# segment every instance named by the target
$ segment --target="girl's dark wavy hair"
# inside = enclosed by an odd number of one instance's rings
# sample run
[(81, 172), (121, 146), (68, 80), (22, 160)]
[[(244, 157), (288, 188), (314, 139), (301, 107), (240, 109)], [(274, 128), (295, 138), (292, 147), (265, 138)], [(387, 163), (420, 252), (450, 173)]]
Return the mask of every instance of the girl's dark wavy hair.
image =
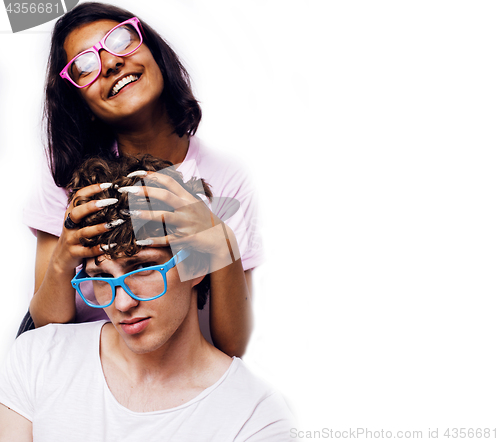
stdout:
[[(204, 194), (211, 200), (212, 194), (208, 184), (202, 179), (192, 178), (184, 184), (181, 172), (176, 171), (171, 162), (162, 160), (149, 155), (145, 155), (137, 157), (125, 156), (109, 160), (98, 157), (89, 158), (75, 171), (68, 186), (70, 202), (78, 190), (90, 185), (100, 183), (112, 183), (111, 187), (89, 198), (79, 198), (73, 203), (77, 206), (89, 201), (110, 198), (118, 198), (118, 203), (103, 208), (97, 212), (86, 217), (78, 224), (80, 228), (102, 223), (108, 223), (122, 218), (124, 223), (97, 236), (90, 238), (81, 238), (81, 244), (87, 247), (93, 247), (97, 245), (104, 245), (108, 247), (106, 254), (113, 259), (123, 256), (133, 256), (145, 247), (136, 244), (136, 240), (169, 235), (176, 236), (175, 227), (156, 221), (147, 222), (139, 228), (133, 225), (129, 212), (129, 193), (119, 193), (117, 188), (134, 185), (140, 183), (141, 177), (126, 177), (132, 172), (140, 170), (157, 172), (171, 177), (190, 193), (202, 201), (198, 194)], [(204, 254), (191, 249), (191, 254), (185, 261), (187, 266), (196, 271), (201, 270), (209, 257)], [(198, 308), (202, 309), (206, 302), (210, 284), (210, 277), (208, 273), (196, 287), (198, 298)], [(173, 210), (168, 206), (163, 206), (152, 199), (148, 201), (144, 197), (142, 202), (134, 200), (133, 206), (134, 210), (150, 210), (152, 203), (155, 210)], [(164, 188), (153, 179), (148, 179), (147, 186)]]
[[(47, 73), (45, 91), (44, 119), (47, 135), (47, 148), (48, 158), (55, 183), (60, 187), (67, 186), (76, 167), (87, 157), (98, 156), (111, 160), (114, 155), (112, 148), (115, 138), (113, 130), (110, 126), (96, 118), (92, 120), (92, 113), (78, 93), (77, 88), (63, 80), (59, 74), (67, 63), (67, 56), (63, 46), (67, 36), (79, 26), (99, 20), (110, 19), (120, 23), (133, 17), (133, 13), (114, 6), (93, 2), (87, 2), (79, 5), (64, 15), (57, 21), (53, 31)], [(193, 94), (189, 75), (176, 54), (163, 38), (141, 19), (143, 35), (143, 44), (147, 45), (160, 69), (164, 82), (164, 88), (161, 99), (178, 136), (194, 135), (201, 119), (201, 109)]]

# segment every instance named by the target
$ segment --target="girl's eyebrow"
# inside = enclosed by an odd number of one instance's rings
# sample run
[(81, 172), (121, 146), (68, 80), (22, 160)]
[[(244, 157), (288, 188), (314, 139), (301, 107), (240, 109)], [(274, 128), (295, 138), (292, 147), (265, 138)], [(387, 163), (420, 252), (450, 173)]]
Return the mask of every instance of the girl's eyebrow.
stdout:
[(70, 59), (90, 49), (103, 39), (108, 32), (116, 26), (116, 25), (111, 27), (107, 30), (101, 33), (96, 33), (95, 38), (97, 35), (97, 39), (94, 44), (93, 44), (89, 46), (84, 46), (83, 44), (79, 46), (79, 50)]

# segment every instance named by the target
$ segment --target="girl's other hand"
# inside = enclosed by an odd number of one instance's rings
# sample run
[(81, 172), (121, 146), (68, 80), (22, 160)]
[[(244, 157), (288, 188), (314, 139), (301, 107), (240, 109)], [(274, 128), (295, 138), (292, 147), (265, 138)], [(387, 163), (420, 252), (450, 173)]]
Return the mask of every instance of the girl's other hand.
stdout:
[[(143, 186), (136, 185), (119, 189), (118, 192), (125, 192), (129, 193), (130, 215), (147, 221), (154, 221), (163, 223), (165, 236), (149, 238), (144, 244), (155, 246), (163, 246), (170, 245), (174, 250), (188, 247), (202, 253), (209, 254), (212, 262), (211, 269), (213, 271), (226, 265), (240, 258), (233, 232), (218, 217), (213, 214), (205, 202), (193, 196), (174, 179), (161, 173), (148, 173), (147, 177), (142, 179)], [(142, 199), (141, 210), (134, 210), (134, 202), (136, 198)], [(144, 210), (144, 197), (152, 203), (147, 205), (150, 210)], [(147, 185), (153, 181), (162, 187), (153, 187)], [(161, 203), (156, 205), (155, 201)]]
[[(83, 246), (80, 241), (81, 238), (91, 238), (119, 225), (116, 221), (111, 225), (104, 223), (86, 227), (80, 229), (78, 226), (82, 219), (94, 213), (111, 204), (115, 204), (118, 200), (113, 198), (89, 201), (79, 205), (76, 204), (80, 199), (92, 197), (110, 186), (109, 183), (91, 185), (81, 189), (74, 195), (65, 214), (65, 221), (69, 215), (70, 222), (65, 222), (54, 255), (54, 264), (62, 270), (72, 270), (80, 264), (83, 259), (104, 254), (99, 245), (91, 248)], [(72, 223), (76, 226), (70, 229)]]

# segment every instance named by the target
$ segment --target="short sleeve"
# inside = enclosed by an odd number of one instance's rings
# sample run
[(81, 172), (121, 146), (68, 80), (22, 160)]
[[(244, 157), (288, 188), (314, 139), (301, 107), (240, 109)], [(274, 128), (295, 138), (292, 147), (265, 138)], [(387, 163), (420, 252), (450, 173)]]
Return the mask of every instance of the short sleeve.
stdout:
[(253, 413), (243, 427), (235, 440), (239, 442), (279, 442), (292, 440), (290, 431), (295, 425), (293, 416), (288, 406), (282, 396), (279, 393), (275, 392), (269, 396), (262, 400), (256, 407)]
[(57, 186), (54, 181), (46, 160), (44, 160), (37, 177), (28, 203), (23, 210), (23, 221), (36, 235), (36, 229), (59, 237), (61, 235), (64, 216), (67, 206), (67, 194), (66, 190)]
[[(231, 164), (224, 172), (228, 182), (223, 187), (223, 195), (228, 195), (231, 199), (221, 198), (221, 203), (214, 212), (219, 218), (227, 223), (233, 231), (237, 239), (241, 255), (243, 270), (253, 269), (263, 263), (263, 252), (260, 231), (258, 207), (256, 193), (253, 184), (247, 171), (240, 165), (236, 162)], [(231, 210), (232, 206), (240, 207), (235, 211)]]
[(177, 168), (183, 175), (185, 181), (191, 177), (202, 178), (210, 185), (213, 196), (211, 207), (214, 214), (229, 226), (233, 231), (237, 240), (243, 268), (245, 270), (252, 269), (263, 263), (263, 252), (261, 239), (258, 209), (256, 193), (247, 170), (238, 160), (231, 156), (215, 152), (207, 147), (196, 137), (191, 137), (189, 152), (184, 161)]
[(32, 422), (34, 413), (34, 404), (35, 396), (34, 379), (29, 376), (32, 371), (32, 363), (30, 356), (31, 351), (30, 338), (32, 333), (28, 332), (19, 337), (15, 342), (0, 370), (0, 403), (6, 406)]

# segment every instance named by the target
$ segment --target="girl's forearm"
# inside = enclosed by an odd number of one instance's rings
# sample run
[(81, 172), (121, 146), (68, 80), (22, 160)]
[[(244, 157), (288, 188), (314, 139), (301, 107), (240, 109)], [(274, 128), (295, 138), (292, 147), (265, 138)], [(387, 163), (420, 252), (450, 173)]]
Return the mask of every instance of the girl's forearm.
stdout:
[[(210, 329), (213, 342), (216, 347), (230, 356), (236, 356), (240, 357), (244, 354), (251, 335), (253, 324), (253, 319), (251, 295), (251, 270), (244, 272), (240, 258), (231, 264), (211, 273), (210, 294)], [(240, 256), (237, 251), (233, 249), (233, 256)], [(233, 232), (227, 228), (228, 235), (233, 236)], [(237, 241), (231, 241), (231, 244), (235, 245)]]
[(37, 247), (35, 271), (35, 293), (31, 301), (29, 310), (36, 327), (40, 327), (49, 323), (58, 323), (71, 322), (74, 318), (76, 310), (75, 301), (75, 293), (71, 285), (71, 280), (74, 275), (74, 269), (61, 267), (57, 262), (53, 255), (57, 245), (58, 237), (39, 231), (37, 234)]

